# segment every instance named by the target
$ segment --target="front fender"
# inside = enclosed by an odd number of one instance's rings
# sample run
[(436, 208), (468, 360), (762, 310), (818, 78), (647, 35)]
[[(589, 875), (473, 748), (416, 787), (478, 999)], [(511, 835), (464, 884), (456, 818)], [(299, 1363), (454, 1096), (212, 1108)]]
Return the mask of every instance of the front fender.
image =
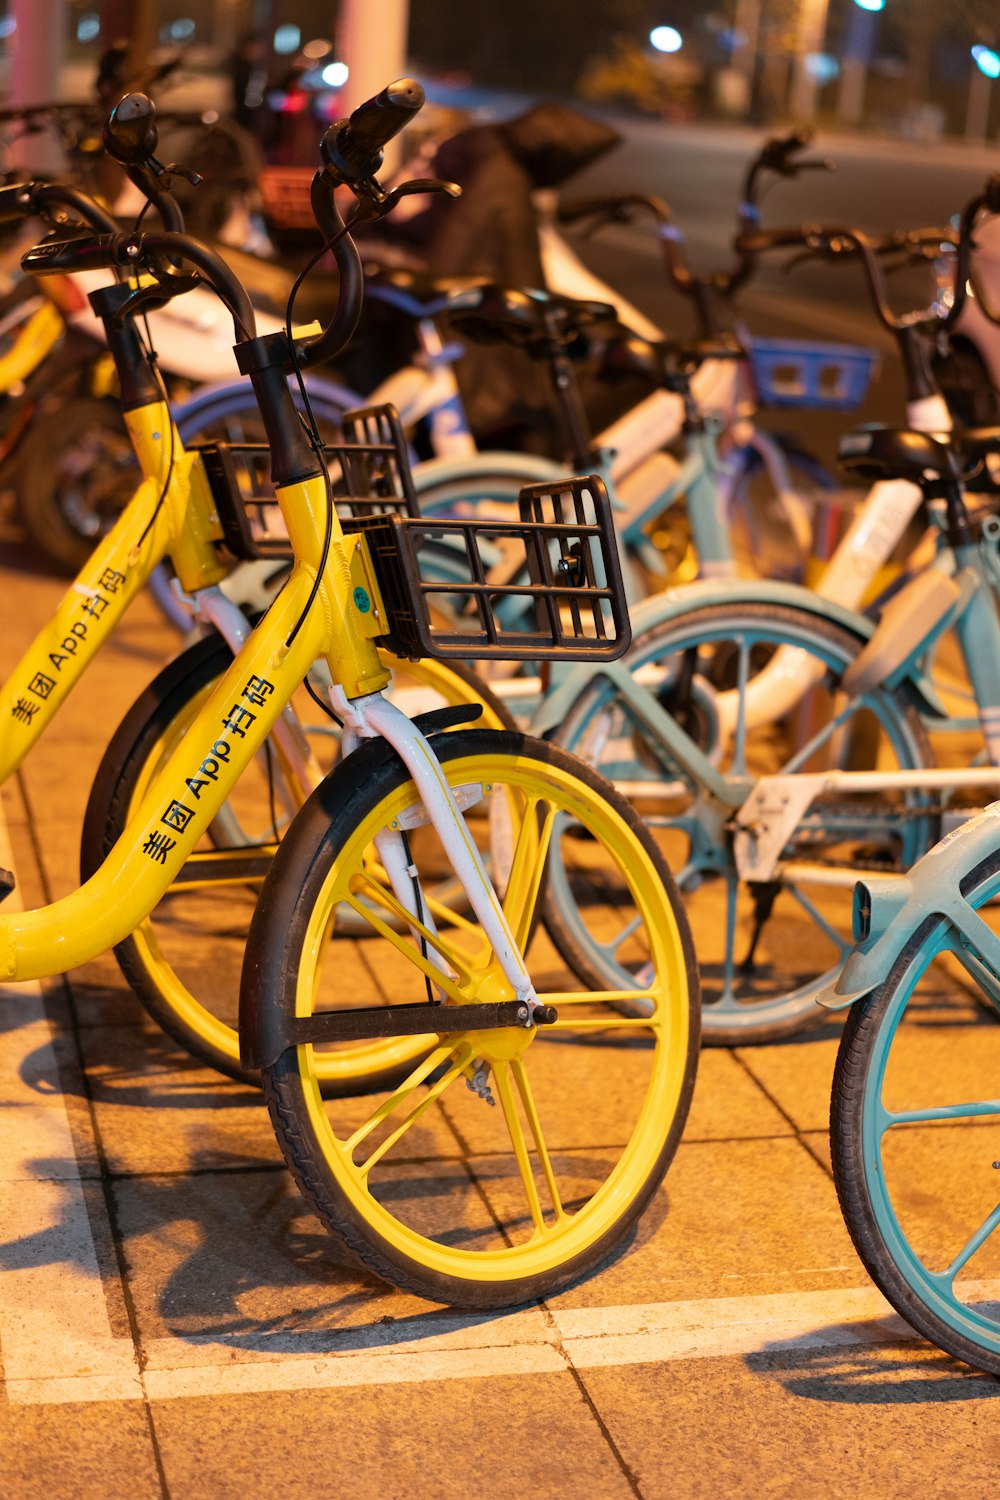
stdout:
[[(868, 642), (876, 626), (868, 617), (793, 583), (751, 579), (707, 579), (670, 589), (642, 601), (631, 610), (633, 652), (640, 648), (645, 634), (692, 611), (705, 607), (750, 603), (790, 607), (829, 621), (852, 633), (860, 643)], [(582, 665), (561, 677), (532, 720), (533, 733), (546, 734), (563, 722), (576, 700), (598, 670), (610, 676), (606, 668)], [(944, 718), (945, 711), (933, 687), (926, 678), (914, 673), (905, 680), (917, 699), (920, 710)], [(616, 666), (619, 671), (628, 671), (627, 657)]]
[(962, 881), (1000, 848), (1000, 802), (995, 802), (952, 831), (916, 863), (906, 875), (857, 883), (854, 895), (854, 933), (857, 943), (836, 980), (817, 995), (818, 1003), (831, 1010), (845, 1008), (883, 984), (909, 938), (929, 917), (940, 916), (965, 935), (991, 968), (1000, 972), (1000, 940), (970, 905), (962, 891)]

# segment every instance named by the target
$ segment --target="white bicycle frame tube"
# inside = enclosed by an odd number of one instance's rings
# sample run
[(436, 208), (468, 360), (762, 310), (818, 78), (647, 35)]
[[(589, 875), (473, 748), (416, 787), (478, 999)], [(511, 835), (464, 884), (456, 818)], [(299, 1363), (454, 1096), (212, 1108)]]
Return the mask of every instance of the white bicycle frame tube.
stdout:
[[(392, 746), (406, 765), (454, 872), (464, 889), (477, 919), (518, 1001), (524, 1002), (532, 1012), (538, 1005), (537, 995), (498, 898), (440, 764), (423, 733), (396, 706), (377, 693), (350, 700), (337, 685), (329, 693), (335, 713), (358, 738), (382, 737)], [(411, 885), (408, 897), (394, 887), (395, 894), (407, 911), (416, 916), (411, 878), (404, 867), (402, 885)]]
[[(874, 483), (815, 587), (816, 594), (849, 608), (858, 608), (875, 576), (887, 561), (919, 507), (922, 497), (919, 487), (901, 479)], [(780, 719), (790, 712), (806, 693), (824, 675), (824, 665), (804, 649), (788, 646), (780, 647), (771, 662), (747, 684), (742, 708), (747, 729)], [(943, 397), (935, 396), (907, 404), (907, 423), (917, 431), (950, 432), (954, 423)], [(740, 695), (733, 690), (720, 694), (716, 700), (721, 734), (730, 739), (740, 716)]]

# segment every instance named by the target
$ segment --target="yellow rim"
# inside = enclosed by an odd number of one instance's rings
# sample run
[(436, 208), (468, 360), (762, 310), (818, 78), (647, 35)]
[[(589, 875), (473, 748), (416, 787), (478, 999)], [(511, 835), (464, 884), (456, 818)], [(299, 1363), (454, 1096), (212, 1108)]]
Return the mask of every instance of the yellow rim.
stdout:
[[(163, 951), (154, 926), (155, 912), (131, 934), (138, 956), (154, 980), (159, 996), (184, 1028), (234, 1063), (240, 1062), (239, 1033), (200, 1002), (181, 980)], [(323, 1055), (317, 1062), (320, 1082), (346, 1084), (406, 1064), (425, 1050), (420, 1039), (408, 1038), (358, 1045), (343, 1053)], [(214, 678), (185, 705), (182, 713), (168, 726), (148, 755), (137, 778), (129, 810), (139, 804), (158, 771), (180, 746), (192, 721), (215, 686)], [(443, 663), (429, 660), (405, 663), (405, 675), (449, 705), (475, 700), (474, 689)], [(483, 714), (478, 724), (492, 728), (504, 727), (487, 702), (483, 703)], [(393, 658), (381, 653), (386, 663), (392, 665)]]
[[(656, 1166), (682, 1098), (690, 1037), (689, 991), (683, 945), (675, 914), (646, 848), (611, 805), (559, 766), (489, 753), (447, 761), (446, 772), (452, 786), (505, 787), (520, 800), (520, 821), (503, 903), (508, 922), (520, 942), (531, 928), (547, 844), (563, 813), (582, 826), (607, 856), (632, 902), (646, 940), (651, 979), (640, 986), (647, 1013), (639, 1016), (624, 1013), (638, 987), (599, 993), (570, 989), (538, 996), (561, 1013), (554, 1027), (524, 1033), (512, 1029), (423, 1038), (420, 1061), (407, 1079), (360, 1123), (338, 1133), (321, 1096), (320, 1058), (311, 1044), (297, 1048), (298, 1072), (315, 1139), (340, 1192), (387, 1246), (436, 1273), (483, 1282), (501, 1282), (541, 1274), (575, 1259), (607, 1234), (635, 1202)], [(400, 1220), (368, 1187), (376, 1169), (406, 1137), (413, 1125), (468, 1076), (477, 1060), (486, 1059), (524, 1202), (527, 1237), (516, 1243), (499, 1228), (497, 1247), (480, 1251), (444, 1244)], [(578, 1041), (588, 1050), (600, 1036), (621, 1038), (627, 1029), (646, 1041), (650, 1073), (631, 1132), (613, 1168), (586, 1203), (569, 1210), (562, 1202), (554, 1151), (549, 1150), (531, 1082), (531, 1063), (548, 1046)], [(372, 879), (363, 855), (373, 837), (416, 800), (410, 783), (386, 797), (354, 831), (329, 872), (314, 906), (299, 958), (295, 1012), (312, 1015), (319, 982), (318, 965), (329, 948), (328, 933), (338, 909)], [(446, 929), (444, 912), (436, 911), (441, 949), (460, 978), (449, 981), (439, 968), (423, 962), (413, 942), (402, 934), (382, 933), (418, 968), (423, 968), (455, 1000), (496, 998), (497, 967), (479, 930), (459, 917)], [(583, 1018), (574, 1005), (600, 1014)], [(383, 1135), (359, 1161), (360, 1151)], [(386, 890), (385, 905), (391, 909), (394, 897)]]

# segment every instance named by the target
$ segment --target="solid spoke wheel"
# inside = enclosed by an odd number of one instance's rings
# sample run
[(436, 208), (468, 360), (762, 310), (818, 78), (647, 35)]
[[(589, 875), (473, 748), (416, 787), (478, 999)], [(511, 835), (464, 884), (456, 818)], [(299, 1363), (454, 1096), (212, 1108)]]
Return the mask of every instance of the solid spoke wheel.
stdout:
[[(287, 775), (279, 755), (268, 746), (249, 767), (179, 877), (152, 913), (114, 951), (130, 987), (159, 1026), (193, 1056), (234, 1079), (259, 1084), (259, 1079), (241, 1067), (237, 1026), (239, 987), (245, 942), (256, 901), (275, 848), (308, 792)], [(81, 843), (81, 873), (84, 881), (99, 867), (160, 768), (180, 746), (199, 709), (233, 658), (226, 644), (214, 636), (191, 647), (165, 668), (131, 709), (109, 745), (91, 791)], [(400, 664), (391, 692), (408, 712), (419, 713), (446, 703), (482, 702), (485, 724), (506, 728), (510, 718), (470, 671), (429, 662)], [(316, 781), (339, 757), (340, 731), (301, 690), (294, 699), (300, 729), (315, 757)], [(331, 1065), (323, 1086), (349, 1088), (366, 1085), (381, 1073), (378, 1048), (359, 1050), (355, 1072), (344, 1057)], [(349, 912), (343, 927), (362, 928), (361, 919)], [(388, 1077), (399, 1063), (395, 1056), (384, 1061)]]
[[(938, 1347), (980, 1369), (1000, 1376), (1000, 1052), (999, 1028), (982, 1012), (963, 1016), (948, 988), (945, 969), (963, 972), (965, 989), (982, 983), (996, 1004), (998, 981), (943, 918), (933, 915), (906, 938), (885, 982), (852, 1009), (843, 1035), (834, 1078), (831, 1123), (833, 1165), (841, 1205), (856, 1248), (871, 1277), (900, 1314)], [(1000, 855), (994, 855), (962, 882), (970, 905), (977, 909), (1000, 894)]]
[[(640, 811), (674, 871), (694, 931), (701, 970), (704, 1041), (724, 1045), (771, 1041), (824, 1017), (814, 997), (850, 951), (851, 881), (842, 872), (872, 866), (886, 873), (909, 865), (934, 840), (935, 822), (920, 791), (816, 799), (781, 851), (784, 871), (772, 882), (751, 885), (738, 878), (731, 823), (739, 803), (760, 775), (835, 767), (890, 770), (928, 765), (932, 755), (917, 714), (902, 693), (878, 689), (850, 702), (837, 687), (860, 644), (848, 631), (801, 610), (751, 602), (690, 610), (639, 638), (626, 660), (634, 677), (738, 791), (728, 806), (684, 768), (607, 678), (595, 675), (556, 734), (557, 741), (617, 783)], [(576, 901), (563, 901), (558, 871), (552, 872), (544, 919), (566, 961), (593, 983), (607, 983), (614, 970), (614, 952), (596, 945)], [(774, 714), (769, 674), (778, 662), (783, 670), (776, 690), (784, 705)], [(788, 694), (784, 679), (805, 680), (801, 693)]]
[[(301, 1190), (343, 1250), (392, 1284), (434, 1300), (481, 1308), (507, 1305), (550, 1293), (606, 1259), (647, 1204), (677, 1148), (693, 1085), (698, 1040), (697, 981), (684, 911), (662, 859), (627, 803), (562, 752), (520, 735), (457, 731), (433, 740), (450, 784), (466, 803), (467, 830), (483, 853), (490, 851), (498, 818), (512, 829), (507, 860), (495, 872), (508, 923), (526, 956), (540, 1001), (558, 1012), (552, 1026), (450, 1031), (447, 1005), (510, 998), (511, 991), (478, 925), (444, 903), (427, 899), (436, 927), (394, 932), (376, 914), (398, 909), (397, 899), (365, 853), (383, 830), (406, 826), (411, 865), (431, 890), (444, 853), (403, 767), (384, 747), (370, 746), (366, 764), (347, 762), (311, 801), (277, 857), (253, 926), (248, 953), (248, 1009), (278, 1007), (285, 1016), (311, 1017), (352, 1004), (410, 1003), (443, 996), (440, 1027), (423, 1038), (420, 1056), (398, 1088), (373, 1101), (324, 1100), (319, 1081), (333, 1042), (290, 1045), (264, 1071), (264, 1088), (278, 1139)], [(569, 840), (560, 858), (588, 890), (598, 869), (609, 905), (589, 912), (596, 927), (617, 925), (626, 906), (634, 912), (630, 944), (619, 952), (621, 980), (596, 994), (567, 973), (535, 919), (553, 847)], [(371, 938), (356, 943), (352, 965), (334, 940), (340, 912), (350, 905), (372, 914)], [(641, 1017), (622, 1012), (635, 999), (643, 1003)]]

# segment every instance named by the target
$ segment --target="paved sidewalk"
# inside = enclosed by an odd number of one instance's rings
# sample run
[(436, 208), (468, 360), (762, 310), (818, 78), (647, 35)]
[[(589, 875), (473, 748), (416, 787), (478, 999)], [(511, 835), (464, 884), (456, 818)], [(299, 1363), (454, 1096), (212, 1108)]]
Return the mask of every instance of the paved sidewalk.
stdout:
[[(58, 981), (0, 991), (0, 1491), (5, 1500), (226, 1499), (274, 1489), (289, 1497), (490, 1495), (587, 1497), (852, 1496), (863, 1488), (890, 1497), (987, 1493), (997, 1479), (999, 1384), (961, 1367), (910, 1335), (869, 1284), (842, 1225), (828, 1164), (826, 1117), (837, 1025), (781, 1046), (704, 1053), (690, 1124), (664, 1188), (624, 1256), (565, 1295), (503, 1316), (466, 1316), (432, 1308), (342, 1267), (286, 1175), (258, 1095), (194, 1066), (146, 1021), (109, 958)], [(109, 731), (173, 645), (146, 600), (2, 797), (1, 865), (12, 856), (27, 907), (72, 888), (85, 796)], [(14, 661), (61, 592), (55, 582), (0, 565), (2, 660)], [(955, 990), (940, 1041), (989, 1049), (998, 1029)]]

